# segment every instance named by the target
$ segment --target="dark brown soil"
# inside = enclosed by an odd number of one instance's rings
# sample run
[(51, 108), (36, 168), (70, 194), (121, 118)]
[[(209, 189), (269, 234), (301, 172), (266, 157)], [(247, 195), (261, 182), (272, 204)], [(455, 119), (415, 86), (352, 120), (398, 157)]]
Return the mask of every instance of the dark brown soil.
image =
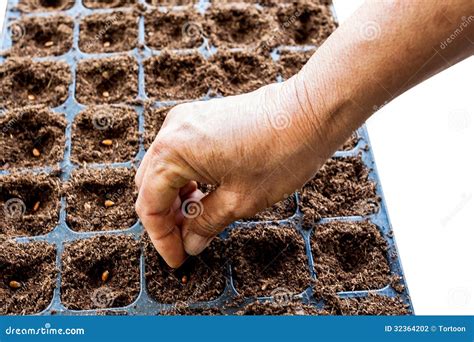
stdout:
[(137, 0), (83, 0), (83, 2), (84, 6), (90, 8), (94, 9), (99, 8), (109, 8), (128, 7), (137, 4)]
[(349, 157), (345, 158), (336, 158), (328, 160), (322, 167), (313, 179), (305, 185), (301, 191), (301, 197), (302, 211), (304, 215), (304, 225), (311, 226), (321, 218), (345, 216), (365, 216), (376, 212), (379, 208), (380, 199), (376, 193), (376, 187), (375, 183), (368, 179), (369, 171), (362, 161), (360, 157)]
[(375, 290), (384, 287), (390, 283), (390, 271), (387, 259), (387, 245), (376, 226), (369, 222), (333, 222), (316, 226), (311, 240), (312, 250), (317, 276), (317, 289), (326, 292), (332, 292), (364, 290)]
[[(74, 4), (74, 0), (20, 0), (19, 2), (18, 9), (26, 13), (30, 12), (43, 11), (41, 12), (50, 11), (54, 11), (67, 10), (71, 8)], [(94, 0), (92, 1), (98, 1)]]
[(182, 305), (177, 305), (170, 309), (166, 310), (160, 312), (159, 315), (168, 316), (208, 316), (225, 315), (222, 309), (212, 307), (210, 308), (192, 308), (184, 304)]
[(275, 10), (275, 17), (278, 23), (279, 27), (277, 34), (277, 41), (283, 45), (321, 45), (337, 27), (328, 7), (323, 5), (319, 5), (312, 2), (313, 1), (294, 1), (287, 5), (277, 7)]
[[(65, 131), (67, 123), (65, 118), (61, 114), (50, 112), (46, 107), (40, 106), (30, 106), (9, 111), (5, 116), (0, 116), (0, 149), (2, 152), (0, 156), (0, 169), (7, 169), (29, 167), (52, 166), (58, 166), (58, 164), (63, 158), (65, 146)], [(38, 152), (41, 154), (33, 155)]]
[(282, 51), (281, 54), (280, 59), (278, 63), (280, 68), (280, 73), (285, 80), (290, 78), (299, 72), (315, 52), (316, 50), (312, 49), (304, 52), (298, 51)]
[(69, 68), (67, 64), (63, 62), (34, 62), (30, 59), (24, 58), (9, 59), (4, 63), (0, 65), (0, 107), (19, 107), (37, 104), (45, 104), (54, 107), (60, 105), (67, 99), (68, 93), (68, 86), (71, 81), (71, 77)]
[(154, 108), (145, 110), (145, 127), (144, 146), (146, 150), (150, 147), (159, 131), (168, 113), (172, 109), (171, 105), (166, 107)]
[(214, 6), (209, 9), (206, 14), (206, 20), (205, 31), (209, 36), (211, 44), (218, 47), (230, 47), (230, 48), (256, 45), (260, 42), (269, 40), (273, 28), (272, 25), (273, 21), (264, 9), (260, 9), (252, 6), (241, 4), (234, 4), (229, 6)]
[(235, 229), (231, 231), (227, 251), (232, 267), (235, 289), (242, 295), (246, 297), (263, 296), (292, 296), (300, 293), (310, 286), (311, 280), (303, 239), (292, 226), (281, 227), (266, 225), (261, 225), (255, 228), (247, 229)]
[[(134, 181), (134, 171), (126, 168), (107, 168), (105, 169), (82, 169), (74, 171), (69, 181), (65, 186), (65, 191), (67, 203), (67, 215), (66, 219), (70, 228), (76, 231), (96, 231), (117, 230), (129, 228), (138, 220), (134, 209), (134, 205), (136, 198), (136, 193)], [(113, 205), (108, 206), (105, 201), (112, 201)]]
[(345, 151), (349, 151), (355, 148), (355, 147), (358, 143), (360, 139), (360, 138), (356, 132), (355, 131), (352, 135), (341, 148), (340, 150)]
[[(132, 303), (138, 295), (140, 287), (140, 273), (139, 268), (140, 248), (139, 243), (129, 236), (110, 236), (99, 236), (89, 239), (76, 241), (66, 245), (62, 258), (63, 265), (61, 298), (64, 305), (70, 309), (90, 309), (127, 306)], [(109, 274), (104, 279), (104, 273)]]
[[(0, 240), (0, 273), (2, 278), (0, 282), (0, 315), (25, 315), (38, 313), (46, 309), (52, 300), (56, 281), (57, 270), (55, 264), (55, 247), (44, 242), (34, 242), (26, 244), (16, 243), (10, 240)], [(20, 287), (15, 289), (10, 286), (11, 281), (19, 283)]]
[(151, 58), (144, 62), (146, 77), (146, 88), (148, 96), (154, 100), (162, 101), (171, 100), (188, 100), (201, 98), (208, 92), (209, 86), (209, 78), (208, 72), (209, 64), (199, 53), (180, 55), (166, 51), (158, 56)]
[(178, 6), (194, 4), (198, 2), (197, 0), (146, 0), (147, 3), (153, 6)]
[(79, 102), (85, 104), (132, 102), (138, 94), (138, 67), (134, 58), (127, 56), (122, 57), (113, 57), (101, 59), (93, 59), (81, 61), (78, 65), (76, 92), (76, 97)]
[[(211, 0), (211, 3), (220, 3), (218, 4), (225, 3), (223, 4), (232, 3), (241, 3), (258, 4), (262, 6), (265, 6), (272, 7), (276, 5), (283, 4), (288, 4), (297, 1), (302, 1), (300, 0), (237, 0), (239, 1), (233, 0)], [(329, 5), (331, 2), (331, 0), (312, 0), (312, 3), (325, 5)]]
[(211, 59), (211, 64), (218, 67), (217, 74), (213, 80), (211, 88), (225, 96), (231, 95), (235, 95), (253, 91), (267, 84), (276, 82), (278, 71), (276, 67), (269, 56), (263, 56), (248, 52), (232, 52), (223, 50), (215, 55)]
[(296, 213), (296, 201), (293, 195), (286, 199), (275, 204), (271, 207), (257, 214), (253, 217), (244, 220), (246, 221), (274, 221), (288, 219)]
[(101, 14), (95, 14), (85, 17), (80, 24), (80, 37), (79, 46), (82, 51), (88, 53), (107, 53), (133, 50), (137, 46), (138, 36), (138, 17), (133, 13), (129, 13), (118, 11), (116, 12)]
[(145, 16), (146, 39), (147, 45), (155, 49), (162, 49), (166, 48), (173, 49), (194, 48), (198, 47), (203, 43), (205, 34), (203, 30), (203, 23), (202, 16), (196, 13), (193, 9), (185, 11), (172, 11), (164, 13), (160, 11), (153, 11)]
[(269, 302), (260, 302), (256, 301), (247, 305), (236, 313), (238, 315), (317, 315), (320, 313), (316, 307), (298, 302), (287, 302), (283, 303)]
[(197, 257), (189, 257), (185, 263), (178, 269), (170, 269), (155, 249), (147, 235), (145, 238), (146, 279), (148, 292), (152, 297), (160, 303), (169, 304), (179, 302), (190, 302), (206, 301), (218, 298), (223, 293), (226, 284), (225, 277), (225, 273), (224, 242), (217, 237), (206, 250)]
[(35, 175), (27, 173), (11, 173), (13, 174), (0, 176), (0, 236), (5, 235), (9, 237), (20, 236), (33, 236), (42, 235), (52, 231), (54, 227), (58, 224), (60, 203), (59, 186), (59, 181), (56, 177), (48, 176), (43, 174)]
[(63, 16), (52, 16), (50, 17), (33, 17), (25, 18), (12, 25), (19, 25), (22, 34), (17, 39), (13, 39), (13, 47), (10, 52), (12, 56), (18, 56), (41, 57), (53, 55), (57, 56), (64, 54), (70, 50), (72, 46), (73, 22), (69, 17)]
[(131, 160), (137, 155), (139, 146), (138, 117), (134, 109), (130, 107), (118, 105), (107, 105), (105, 106), (94, 106), (90, 107), (81, 113), (75, 118), (72, 129), (72, 150), (71, 159), (75, 164), (90, 163), (111, 163), (126, 162)]
[(388, 297), (371, 294), (367, 297), (363, 298), (346, 298), (342, 299), (338, 298), (329, 305), (325, 307), (324, 314), (331, 315), (379, 315), (390, 316), (394, 315), (399, 316), (412, 314), (412, 313), (407, 304), (403, 302), (401, 298), (395, 297)]

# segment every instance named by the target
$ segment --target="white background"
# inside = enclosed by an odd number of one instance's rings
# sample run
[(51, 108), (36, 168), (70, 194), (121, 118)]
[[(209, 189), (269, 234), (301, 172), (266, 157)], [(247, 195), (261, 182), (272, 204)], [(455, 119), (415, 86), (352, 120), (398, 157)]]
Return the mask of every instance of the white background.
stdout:
[[(474, 253), (474, 225), (472, 215), (474, 211), (474, 88), (471, 83), (474, 72), (474, 58), (470, 58), (416, 87), (384, 107), (368, 121), (369, 132), (399, 250), (415, 309), (417, 314), (474, 314), (474, 273), (473, 269)], [(342, 22), (361, 4), (361, 0), (334, 0), (338, 18)], [(0, 29), (2, 26), (5, 1), (1, 0), (0, 19)]]

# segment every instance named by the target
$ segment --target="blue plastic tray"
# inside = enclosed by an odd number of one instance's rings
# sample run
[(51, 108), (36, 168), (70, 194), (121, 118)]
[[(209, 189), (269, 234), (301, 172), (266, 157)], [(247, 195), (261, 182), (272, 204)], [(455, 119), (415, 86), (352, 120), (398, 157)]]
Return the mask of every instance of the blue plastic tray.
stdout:
[[(57, 57), (34, 58), (34, 60), (63, 61), (69, 64), (73, 80), (69, 87), (69, 95), (65, 103), (53, 109), (54, 112), (65, 113), (68, 123), (66, 131), (66, 142), (64, 158), (60, 165), (62, 173), (61, 177), (63, 181), (68, 180), (73, 170), (79, 167), (70, 162), (71, 140), (71, 130), (73, 119), (87, 107), (78, 103), (75, 98), (75, 75), (77, 63), (84, 59), (130, 55), (137, 61), (139, 67), (138, 84), (139, 82), (138, 100), (148, 100), (145, 90), (143, 61), (151, 56), (158, 55), (160, 51), (153, 50), (146, 46), (144, 17), (140, 14), (138, 45), (144, 47), (121, 53), (97, 54), (84, 54), (79, 49), (79, 23), (83, 17), (95, 13), (110, 13), (118, 9), (90, 9), (83, 6), (81, 0), (75, 0), (74, 6), (68, 10), (59, 12), (70, 16), (74, 21), (73, 48), (65, 54)], [(396, 292), (390, 284), (381, 289), (373, 289), (366, 291), (340, 292), (339, 297), (344, 298), (366, 297), (371, 293), (385, 296), (402, 298), (413, 314), (413, 310), (391, 227), (366, 128), (363, 126), (357, 132), (360, 139), (354, 149), (347, 151), (338, 151), (334, 157), (361, 156), (363, 161), (371, 171), (369, 176), (376, 184), (377, 194), (381, 199), (379, 212), (366, 217), (341, 217), (322, 219), (318, 224), (334, 221), (355, 221), (368, 220), (377, 226), (388, 245), (388, 253), (387, 257), (392, 275), (400, 277), (400, 284), (404, 285), (403, 293)], [(172, 309), (176, 304), (159, 304), (147, 293), (145, 275), (145, 260), (142, 249), (140, 264), (140, 274), (141, 280), (139, 296), (133, 303), (125, 307), (80, 311), (70, 310), (61, 303), (60, 289), (61, 283), (61, 272), (59, 272), (52, 302), (40, 315), (66, 314), (94, 315), (100, 313), (112, 314), (149, 315), (159, 314), (163, 310)], [(75, 232), (66, 225), (66, 200), (62, 198), (59, 224), (52, 232), (42, 236), (15, 238), (19, 242), (44, 241), (55, 245), (57, 249), (57, 265), (61, 271), (61, 258), (65, 243), (104, 234), (125, 235), (133, 236), (137, 240), (141, 239), (143, 228), (139, 222), (125, 230), (101, 232)], [(58, 14), (58, 12), (24, 14), (15, 10), (18, 0), (9, 0), (7, 10), (3, 38), (1, 48), (8, 49), (12, 45), (11, 34), (12, 24), (19, 18), (29, 16), (47, 16)], [(295, 195), (298, 208), (296, 213), (291, 219), (276, 222), (281, 225), (291, 225), (303, 236), (306, 246), (309, 270), (315, 279), (316, 276), (313, 266), (317, 261), (312, 258), (310, 240), (313, 230), (304, 230), (301, 225), (302, 214), (299, 208), (298, 194)], [(204, 308), (215, 307), (224, 308), (224, 304), (237, 295), (232, 279), (231, 264), (226, 273), (227, 286), (223, 294), (214, 301), (190, 304), (190, 308)], [(132, 168), (138, 165), (145, 152), (143, 144), (143, 134), (141, 134), (140, 149), (134, 161), (125, 163), (106, 164), (107, 166)], [(303, 51), (315, 48), (315, 46), (286, 47), (275, 48), (271, 55), (275, 63), (279, 58), (279, 51), (284, 50)], [(309, 283), (308, 289), (297, 296), (304, 302), (319, 307), (324, 303), (315, 301), (312, 297)], [(229, 230), (241, 227), (251, 227), (261, 222), (235, 222), (221, 235), (225, 239)], [(198, 50), (207, 58), (218, 50), (205, 41)], [(139, 117), (139, 131), (144, 134), (144, 109), (142, 105), (133, 105)], [(195, 7), (203, 14), (209, 5), (208, 1), (202, 0)], [(155, 102), (154, 107), (173, 105), (179, 102)], [(35, 172), (52, 172), (50, 167), (28, 170)], [(158, 8), (146, 4), (144, 0), (137, 0), (146, 8)], [(102, 168), (106, 166), (101, 164), (88, 165), (93, 168)], [(263, 301), (273, 301), (270, 296), (257, 299)], [(240, 306), (254, 300), (250, 298), (240, 302)], [(131, 8), (124, 7), (119, 10), (129, 12)], [(227, 308), (222, 310), (232, 313), (236, 310)], [(0, 175), (9, 173), (7, 171), (0, 171)], [(6, 59), (0, 56), (0, 64)], [(194, 50), (185, 50), (181, 53), (186, 53)], [(335, 18), (334, 8), (330, 7)], [(203, 100), (210, 99), (207, 95)], [(283, 81), (279, 75), (278, 81)], [(317, 224), (313, 229), (318, 229)]]

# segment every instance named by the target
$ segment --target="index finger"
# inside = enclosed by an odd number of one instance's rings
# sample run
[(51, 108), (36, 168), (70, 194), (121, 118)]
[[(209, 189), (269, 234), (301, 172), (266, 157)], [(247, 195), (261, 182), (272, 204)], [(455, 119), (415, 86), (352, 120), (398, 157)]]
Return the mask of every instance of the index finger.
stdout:
[(149, 235), (152, 242), (159, 253), (170, 267), (177, 268), (183, 263), (186, 257), (180, 230), (176, 223), (173, 205), (178, 199), (180, 189), (188, 183), (188, 180), (172, 169), (154, 164), (150, 164), (146, 169), (139, 192), (136, 204), (136, 210), (141, 221)]

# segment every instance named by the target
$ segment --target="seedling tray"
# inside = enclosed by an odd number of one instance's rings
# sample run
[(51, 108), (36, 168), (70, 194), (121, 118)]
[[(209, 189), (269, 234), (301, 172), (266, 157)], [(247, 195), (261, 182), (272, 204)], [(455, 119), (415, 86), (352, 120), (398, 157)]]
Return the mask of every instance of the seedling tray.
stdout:
[[(284, 311), (270, 311), (276, 314), (289, 312), (295, 303), (303, 303), (306, 311), (295, 313), (357, 314), (357, 310), (328, 309), (328, 302), (334, 299), (326, 294), (328, 287), (334, 289), (334, 295), (345, 303), (363, 306), (364, 299), (379, 298), (383, 301), (391, 298), (404, 305), (404, 314), (412, 314), (413, 310), (392, 231), (366, 128), (362, 127), (355, 133), (352, 142), (336, 153), (328, 167), (337, 167), (339, 161), (355, 168), (360, 179), (352, 180), (364, 182), (372, 194), (373, 199), (355, 198), (353, 205), (334, 209), (311, 208), (311, 191), (303, 190), (289, 196), (285, 203), (252, 219), (233, 223), (220, 236), (220, 243), (235, 254), (223, 252), (221, 273), (209, 272), (210, 281), (223, 284), (221, 294), (179, 296), (157, 295), (150, 285), (154, 277), (169, 277), (168, 270), (156, 275), (156, 269), (147, 269), (147, 261), (153, 261), (153, 266), (161, 265), (159, 256), (151, 249), (141, 224), (137, 222), (122, 228), (99, 231), (84, 229), (72, 229), (68, 204), (72, 189), (66, 186), (74, 173), (82, 169), (84, 160), (77, 159), (72, 152), (75, 119), (91, 105), (123, 105), (136, 113), (137, 121), (136, 150), (127, 161), (116, 162), (110, 154), (103, 157), (112, 161), (107, 163), (88, 161), (87, 170), (129, 169), (131, 174), (139, 164), (155, 132), (149, 132), (148, 109), (164, 113), (166, 108), (187, 100), (205, 100), (234, 92), (225, 87), (210, 87), (205, 94), (200, 95), (174, 99), (168, 94), (155, 94), (160, 88), (150, 89), (146, 86), (146, 63), (151, 58), (168, 54), (155, 44), (147, 45), (146, 15), (151, 11), (182, 13), (188, 9), (182, 6), (155, 6), (152, 1), (137, 0), (135, 5), (129, 6), (127, 1), (117, 1), (117, 8), (105, 8), (85, 7), (81, 0), (73, 0), (61, 10), (23, 12), (18, 9), (18, 0), (9, 0), (4, 28), (3, 49), (8, 49), (26, 34), (24, 25), (20, 20), (31, 17), (46, 18), (60, 14), (66, 16), (71, 24), (71, 47), (56, 50), (56, 56), (42, 52), (31, 60), (38, 62), (65, 62), (70, 70), (70, 81), (67, 85), (67, 97), (48, 104), (52, 111), (65, 118), (64, 154), (60, 157), (58, 165), (27, 166), (14, 171), (7, 167), (0, 170), (0, 177), (4, 179), (11, 174), (59, 174), (61, 193), (59, 223), (46, 233), (33, 236), (15, 236), (11, 240), (21, 245), (43, 242), (54, 247), (57, 272), (48, 269), (55, 279), (54, 289), (49, 304), (43, 311), (31, 313), (42, 315), (100, 315), (104, 314), (151, 315), (174, 313), (230, 314), (239, 313), (259, 313), (259, 305), (275, 305)], [(283, 250), (289, 246), (288, 237), (278, 235), (281, 228), (291, 232), (288, 236), (295, 236), (302, 242), (294, 246), (294, 255), (285, 255), (289, 263), (283, 262), (286, 274), (306, 274), (295, 281), (298, 285), (272, 282), (255, 284), (248, 280), (250, 273), (239, 274), (236, 264), (245, 269), (246, 260), (235, 257), (246, 244), (238, 243), (241, 230), (263, 231), (270, 236), (270, 241), (282, 241)], [(130, 249), (119, 247), (131, 264), (115, 264), (118, 270), (102, 264), (98, 270), (88, 270), (89, 277), (101, 278), (122, 277), (135, 289), (124, 298), (120, 298), (104, 283), (96, 282), (84, 295), (90, 296), (87, 310), (78, 308), (83, 304), (64, 304), (63, 282), (70, 268), (79, 267), (75, 248), (84, 244), (95, 244), (96, 253), (107, 255), (111, 246), (128, 240)], [(85, 46), (80, 44), (81, 21), (92, 14), (115, 15), (118, 11), (138, 18), (137, 41), (133, 49), (123, 52), (83, 53), (88, 49), (95, 50), (93, 45)], [(383, 254), (386, 270), (382, 281), (374, 280), (372, 287), (365, 288), (355, 280), (346, 279), (352, 275), (367, 276), (364, 266), (377, 259), (364, 260), (364, 255), (348, 255), (350, 269), (344, 269), (346, 280), (335, 274), (337, 287), (331, 287), (330, 276), (321, 288), (321, 280), (328, 267), (319, 265), (321, 260), (343, 263), (333, 251), (318, 243), (322, 230), (335, 231), (336, 246), (343, 246), (347, 240), (357, 243), (360, 231), (363, 239), (370, 239), (369, 247)], [(117, 56), (127, 56), (137, 68), (131, 67), (131, 74), (136, 77), (136, 87), (126, 96), (116, 99), (106, 89), (93, 96), (81, 92), (91, 84), (79, 84), (81, 62), (104, 59)], [(196, 26), (191, 22), (185, 22), (182, 27), (183, 33), (191, 36), (192, 40), (177, 48), (170, 43), (172, 54), (179, 56), (200, 55), (207, 64), (204, 68), (210, 68), (218, 53), (246, 53), (253, 49), (240, 42), (224, 45), (217, 34), (204, 34), (200, 25)], [(262, 67), (277, 71), (273, 80), (281, 82), (287, 75), (288, 69), (278, 69), (282, 65), (293, 66), (298, 60), (286, 60), (287, 56), (308, 56), (317, 46), (304, 40), (288, 41), (284, 39), (275, 44), (264, 43), (263, 50), (269, 50), (268, 64)], [(212, 9), (212, 3), (202, 0), (193, 5), (198, 15), (204, 15)], [(5, 106), (5, 111), (24, 105), (27, 100), (20, 96)], [(270, 13), (280, 6), (290, 6), (269, 1), (262, 3)], [(336, 24), (333, 6), (323, 1), (320, 6), (327, 8), (332, 16), (329, 26)], [(15, 296), (7, 284), (11, 279), (4, 279), (3, 295)], [(208, 283), (195, 287), (197, 292), (205, 290)], [(8, 56), (1, 56), (0, 65), (7, 63)], [(60, 6), (68, 2), (64, 0), (50, 2)], [(249, 239), (248, 243), (262, 243), (258, 236), (255, 240)], [(33, 4), (43, 4), (49, 1), (31, 0)], [(216, 256), (217, 252), (208, 259), (200, 259), (204, 264)], [(102, 48), (108, 49), (110, 44), (103, 43)], [(259, 4), (247, 6), (253, 8), (260, 8)], [(36, 103), (37, 95), (29, 99)], [(102, 236), (106, 244), (100, 245)], [(79, 138), (74, 144), (83, 143)], [(360, 313), (372, 313), (361, 309)], [(268, 265), (263, 265), (262, 274)], [(136, 144), (132, 139), (128, 144)]]

